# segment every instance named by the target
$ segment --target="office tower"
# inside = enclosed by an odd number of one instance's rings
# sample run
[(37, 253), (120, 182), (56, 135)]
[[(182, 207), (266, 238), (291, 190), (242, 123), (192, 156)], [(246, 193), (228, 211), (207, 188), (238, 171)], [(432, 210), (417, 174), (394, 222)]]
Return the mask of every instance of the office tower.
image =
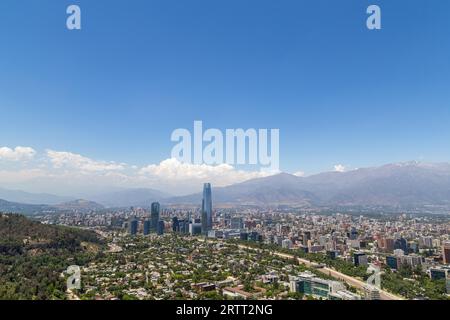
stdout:
[(163, 235), (164, 233), (165, 225), (164, 221), (160, 220), (159, 219), (157, 226), (157, 234), (159, 235)]
[(390, 268), (396, 270), (398, 269), (400, 260), (399, 257), (395, 256), (387, 256), (386, 259), (386, 265)]
[(365, 253), (361, 252), (357, 252), (353, 254), (354, 260), (354, 265), (357, 266), (364, 266), (368, 264), (367, 256)]
[(158, 224), (158, 223), (160, 219), (160, 204), (157, 202), (155, 202), (151, 204), (151, 231), (153, 232), (157, 232)]
[(447, 241), (446, 243), (445, 241), (442, 247), (443, 263), (446, 264), (450, 264), (450, 241)]
[(180, 232), (180, 220), (179, 222), (178, 217), (173, 217), (172, 220), (172, 231), (175, 232)]
[(189, 225), (189, 232), (191, 236), (198, 235), (202, 233), (202, 225), (196, 218), (196, 220), (191, 222)]
[(243, 229), (243, 219), (240, 217), (233, 217), (232, 219), (231, 217), (230, 225), (231, 229), (239, 229), (237, 230)]
[(187, 234), (189, 231), (189, 221), (187, 220), (179, 220), (179, 232), (182, 234)]
[(129, 234), (133, 236), (137, 234), (138, 228), (138, 220), (136, 218), (132, 218), (129, 223)]
[(404, 251), (404, 253), (408, 253), (408, 247), (406, 239), (402, 238), (395, 240), (394, 247), (394, 249), (400, 249)]
[(149, 220), (145, 220), (143, 224), (143, 233), (144, 235), (148, 235), (150, 234), (151, 226), (151, 221)]
[(203, 190), (202, 211), (202, 233), (206, 235), (208, 231), (212, 229), (212, 199), (211, 184), (209, 183), (205, 183), (204, 186)]

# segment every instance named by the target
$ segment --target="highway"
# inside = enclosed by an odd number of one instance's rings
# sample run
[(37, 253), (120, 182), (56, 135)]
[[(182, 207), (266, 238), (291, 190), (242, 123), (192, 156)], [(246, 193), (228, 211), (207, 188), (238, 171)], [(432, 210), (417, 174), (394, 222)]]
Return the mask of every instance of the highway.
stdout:
[[(323, 268), (317, 268), (315, 269), (324, 274), (332, 277), (338, 280), (343, 281), (349, 285), (357, 289), (362, 290), (366, 283), (358, 279), (344, 274), (331, 268), (325, 267)], [(379, 289), (380, 293), (381, 300), (404, 300), (404, 298), (393, 294), (384, 290)], [(298, 262), (308, 267), (314, 268), (317, 264), (308, 260), (301, 258), (297, 258)], [(289, 259), (293, 259), (296, 257), (293, 255), (287, 254), (274, 251), (274, 252), (270, 251), (275, 255), (280, 257)], [(242, 245), (237, 245), (242, 249), (248, 249), (257, 251), (261, 251), (263, 249), (259, 249), (248, 246)]]

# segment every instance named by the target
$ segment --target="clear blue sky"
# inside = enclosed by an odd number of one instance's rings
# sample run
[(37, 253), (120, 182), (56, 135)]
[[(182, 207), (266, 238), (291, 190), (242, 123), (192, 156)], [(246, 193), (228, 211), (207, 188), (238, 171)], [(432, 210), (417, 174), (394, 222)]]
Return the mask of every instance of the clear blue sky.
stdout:
[[(358, 167), (405, 160), (450, 161), (450, 0), (370, 0), (226, 0), (129, 0), (41, 1), (1, 0), (0, 7), (0, 146), (30, 146), (36, 149), (50, 149), (75, 152), (95, 159), (110, 160), (141, 165), (158, 162), (169, 157), (172, 146), (170, 135), (175, 128), (191, 128), (194, 120), (203, 120), (206, 127), (224, 128), (280, 128), (281, 144), (281, 169), (285, 171), (301, 170), (311, 173), (330, 169), (337, 163)], [(77, 3), (82, 9), (82, 31), (69, 31), (65, 28), (66, 6)], [(382, 31), (370, 31), (365, 27), (366, 9), (369, 4), (379, 4), (382, 9)]]

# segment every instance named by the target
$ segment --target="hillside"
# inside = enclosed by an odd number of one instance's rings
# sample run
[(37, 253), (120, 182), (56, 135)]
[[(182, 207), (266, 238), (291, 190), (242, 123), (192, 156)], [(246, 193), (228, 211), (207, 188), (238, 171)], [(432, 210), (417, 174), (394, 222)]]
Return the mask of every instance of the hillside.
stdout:
[(82, 199), (77, 199), (79, 200), (75, 200), (59, 204), (54, 206), (55, 208), (59, 210), (70, 211), (79, 211), (77, 212), (92, 211), (101, 210), (105, 208), (101, 205), (95, 202)]
[(0, 299), (14, 300), (21, 299), (65, 299), (65, 280), (60, 275), (69, 266), (74, 264), (82, 266), (95, 257), (102, 243), (94, 232), (64, 227), (45, 225), (31, 220), (19, 215), (10, 215), (0, 214)]
[(0, 212), (21, 213), (19, 214), (31, 215), (43, 212), (43, 211), (52, 210), (52, 208), (46, 205), (38, 205), (19, 203), (12, 202), (1, 199), (0, 200)]

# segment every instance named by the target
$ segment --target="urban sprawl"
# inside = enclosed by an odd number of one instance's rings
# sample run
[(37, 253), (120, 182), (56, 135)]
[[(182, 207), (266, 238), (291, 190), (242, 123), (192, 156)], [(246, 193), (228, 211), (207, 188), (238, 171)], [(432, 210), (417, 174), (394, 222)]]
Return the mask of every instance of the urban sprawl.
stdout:
[[(38, 218), (44, 223), (74, 226), (95, 230), (107, 243), (107, 249), (100, 258), (82, 267), (82, 289), (70, 295), (74, 299), (312, 299), (354, 300), (445, 299), (450, 298), (450, 218), (444, 216), (401, 214), (353, 214), (334, 212), (322, 213), (292, 208), (213, 208), (211, 184), (204, 184), (202, 204), (197, 208), (162, 207), (156, 202), (148, 208), (113, 209), (101, 212), (64, 213), (43, 215)], [(381, 283), (370, 282), (378, 277)]]

